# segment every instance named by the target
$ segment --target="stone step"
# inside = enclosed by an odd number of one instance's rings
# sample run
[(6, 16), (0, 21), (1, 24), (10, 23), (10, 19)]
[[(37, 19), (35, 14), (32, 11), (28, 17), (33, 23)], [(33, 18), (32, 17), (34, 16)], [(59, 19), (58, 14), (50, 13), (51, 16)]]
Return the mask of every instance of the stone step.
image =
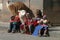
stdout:
[(60, 26), (55, 26), (57, 27), (52, 27), (48, 29), (51, 31), (60, 31)]

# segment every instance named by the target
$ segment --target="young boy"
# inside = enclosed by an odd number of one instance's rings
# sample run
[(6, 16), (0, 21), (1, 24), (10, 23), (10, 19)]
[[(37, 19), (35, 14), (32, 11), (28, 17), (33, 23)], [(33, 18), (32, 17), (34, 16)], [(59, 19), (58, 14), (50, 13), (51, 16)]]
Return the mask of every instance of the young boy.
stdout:
[(12, 16), (10, 20), (10, 30), (9, 28), (8, 33), (16, 31), (15, 30), (16, 24), (14, 18), (15, 20), (15, 16)]

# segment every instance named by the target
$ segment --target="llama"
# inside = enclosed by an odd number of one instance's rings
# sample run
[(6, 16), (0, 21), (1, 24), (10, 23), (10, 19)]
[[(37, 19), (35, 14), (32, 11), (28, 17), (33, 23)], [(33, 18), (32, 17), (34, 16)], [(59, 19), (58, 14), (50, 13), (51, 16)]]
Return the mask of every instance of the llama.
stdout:
[(28, 8), (24, 3), (20, 2), (14, 2), (10, 3), (9, 1), (5, 4), (7, 4), (7, 7), (13, 15), (16, 15), (18, 12), (18, 10), (26, 10), (27, 13), (29, 13), (30, 17), (34, 17), (33, 12), (32, 13), (31, 9)]

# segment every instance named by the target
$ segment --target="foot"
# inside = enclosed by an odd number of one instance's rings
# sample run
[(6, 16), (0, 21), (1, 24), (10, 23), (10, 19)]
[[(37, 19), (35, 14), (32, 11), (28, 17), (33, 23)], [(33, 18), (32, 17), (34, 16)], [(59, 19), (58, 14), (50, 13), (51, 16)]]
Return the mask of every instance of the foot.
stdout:
[(15, 33), (15, 31), (11, 32), (14, 33)]
[(13, 31), (8, 30), (8, 33), (11, 33)]
[(47, 35), (45, 34), (43, 34), (43, 37), (47, 37)]

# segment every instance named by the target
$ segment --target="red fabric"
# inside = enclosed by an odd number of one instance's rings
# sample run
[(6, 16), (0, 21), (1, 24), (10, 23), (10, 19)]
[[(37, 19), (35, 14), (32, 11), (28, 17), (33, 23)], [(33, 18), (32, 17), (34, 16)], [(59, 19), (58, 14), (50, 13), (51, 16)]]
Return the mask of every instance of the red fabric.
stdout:
[(34, 26), (38, 25), (37, 20), (35, 20), (34, 22), (33, 20), (33, 24)]
[(25, 21), (25, 24), (28, 25), (28, 21)]
[(20, 21), (20, 19), (18, 15), (16, 16), (15, 17), (15, 21), (18, 22)]
[(26, 19), (25, 24), (29, 25), (28, 26), (32, 23), (31, 20), (32, 19)]
[(24, 22), (27, 26), (28, 22), (28, 20), (25, 16), (24, 18)]
[(20, 26), (21, 31), (22, 30), (24, 30), (24, 25), (22, 23)]
[(32, 24), (30, 23), (32, 22), (28, 21), (28, 25)]
[(48, 25), (42, 24), (42, 27), (46, 27)]
[(19, 15), (20, 12), (16, 13)]

